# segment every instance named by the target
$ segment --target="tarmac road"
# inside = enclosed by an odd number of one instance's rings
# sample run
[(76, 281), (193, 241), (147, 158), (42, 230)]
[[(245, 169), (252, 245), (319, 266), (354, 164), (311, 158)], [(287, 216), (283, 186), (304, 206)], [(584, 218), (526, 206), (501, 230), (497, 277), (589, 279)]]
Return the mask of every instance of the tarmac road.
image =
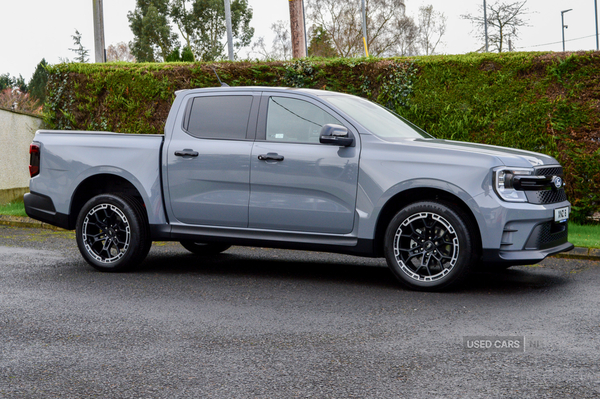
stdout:
[(72, 233), (0, 226), (0, 398), (487, 398), (600, 398), (600, 269), (598, 261), (551, 258), (534, 267), (520, 267), (497, 273), (476, 273), (463, 289), (446, 293), (419, 293), (401, 289), (385, 267), (385, 261), (311, 252), (234, 247), (218, 257), (202, 259), (188, 253), (176, 243), (156, 243), (140, 271), (124, 274), (99, 273), (87, 265), (78, 253)]

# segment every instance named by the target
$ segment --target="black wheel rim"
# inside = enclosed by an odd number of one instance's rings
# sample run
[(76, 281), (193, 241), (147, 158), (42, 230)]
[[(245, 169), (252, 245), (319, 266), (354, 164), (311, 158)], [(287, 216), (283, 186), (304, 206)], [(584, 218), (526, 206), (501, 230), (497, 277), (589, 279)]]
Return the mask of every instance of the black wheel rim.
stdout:
[(395, 259), (403, 273), (412, 279), (421, 282), (433, 282), (441, 279), (450, 273), (457, 263), (460, 249), (458, 236), (453, 226), (444, 218), (436, 213), (422, 212), (411, 215), (402, 222), (395, 233), (393, 246)]
[(107, 264), (115, 262), (123, 257), (130, 245), (131, 233), (129, 222), (123, 212), (116, 206), (109, 204), (100, 204), (92, 208), (87, 214), (83, 222), (82, 231), (82, 238), (86, 250), (96, 261)]

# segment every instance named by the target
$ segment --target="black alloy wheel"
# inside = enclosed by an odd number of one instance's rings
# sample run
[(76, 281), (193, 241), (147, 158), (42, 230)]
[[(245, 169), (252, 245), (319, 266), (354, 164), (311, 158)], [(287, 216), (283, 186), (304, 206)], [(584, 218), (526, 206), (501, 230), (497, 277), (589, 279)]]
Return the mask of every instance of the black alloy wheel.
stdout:
[(146, 256), (151, 246), (148, 223), (142, 206), (134, 198), (112, 194), (103, 194), (94, 197), (87, 202), (82, 209), (77, 220), (76, 235), (78, 247), (85, 260), (96, 269), (103, 271), (123, 271), (130, 270), (139, 264)]
[(414, 203), (399, 211), (389, 224), (385, 237), (384, 250), (388, 265), (401, 283), (409, 288), (417, 290), (440, 290), (448, 288), (457, 284), (465, 278), (477, 257), (477, 252), (471, 231), (469, 219), (457, 208), (445, 203), (432, 201)]

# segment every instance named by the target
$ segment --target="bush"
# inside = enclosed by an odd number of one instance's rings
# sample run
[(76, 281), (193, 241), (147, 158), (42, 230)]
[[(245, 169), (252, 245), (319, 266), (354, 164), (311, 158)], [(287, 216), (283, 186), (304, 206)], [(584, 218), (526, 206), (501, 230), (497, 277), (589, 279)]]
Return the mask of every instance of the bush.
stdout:
[[(530, 53), (472, 54), (456, 56), (432, 56), (415, 58), (307, 59), (290, 62), (226, 62), (213, 64), (222, 80), (233, 86), (282, 86), (305, 87), (345, 92), (365, 97), (390, 107), (439, 138), (494, 144), (546, 153), (558, 159), (566, 170), (568, 195), (573, 205), (573, 219), (583, 223), (600, 205), (600, 53), (596, 52), (571, 53)], [(113, 63), (109, 64), (61, 64), (49, 68), (48, 98), (45, 106), (46, 122), (55, 128), (143, 133), (162, 133), (168, 112), (176, 90), (220, 85), (209, 64), (193, 63), (150, 64)]]
[(40, 114), (43, 109), (37, 100), (30, 97), (29, 93), (24, 93), (17, 89), (7, 88), (0, 92), (0, 108), (12, 110), (32, 114)]

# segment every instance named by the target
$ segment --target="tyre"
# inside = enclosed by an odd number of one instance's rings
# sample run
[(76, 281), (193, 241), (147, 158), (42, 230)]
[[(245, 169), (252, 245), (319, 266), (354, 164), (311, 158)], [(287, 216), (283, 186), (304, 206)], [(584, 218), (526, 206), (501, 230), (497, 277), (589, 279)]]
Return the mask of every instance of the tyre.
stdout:
[(121, 195), (111, 194), (102, 194), (94, 197), (85, 204), (79, 213), (76, 226), (76, 236), (78, 247), (83, 257), (90, 265), (98, 270), (112, 272), (127, 271), (134, 268), (145, 259), (151, 246), (151, 239), (146, 215), (141, 204), (133, 198)]
[(231, 245), (219, 243), (210, 243), (196, 242), (192, 240), (185, 240), (180, 242), (183, 247), (189, 251), (197, 255), (207, 256), (214, 255), (218, 254), (226, 250), (231, 247)]
[(399, 211), (391, 221), (385, 233), (384, 251), (388, 266), (402, 284), (411, 289), (425, 291), (436, 291), (446, 289), (459, 283), (465, 278), (474, 263), (478, 259), (476, 245), (472, 235), (476, 230), (472, 228), (468, 218), (458, 209), (449, 204), (430, 201), (414, 203)]

